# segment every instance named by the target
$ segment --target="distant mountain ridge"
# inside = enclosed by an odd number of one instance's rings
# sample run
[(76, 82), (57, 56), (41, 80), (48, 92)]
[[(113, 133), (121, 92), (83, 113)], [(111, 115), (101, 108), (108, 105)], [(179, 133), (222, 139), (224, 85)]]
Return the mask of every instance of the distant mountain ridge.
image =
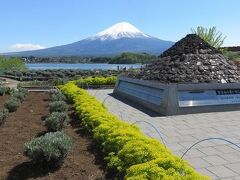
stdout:
[(151, 36), (144, 33), (132, 25), (126, 22), (122, 22), (114, 25), (111, 27), (93, 36), (74, 43), (43, 49), (39, 50), (19, 52), (9, 53), (4, 53), (9, 55), (24, 56), (111, 56), (125, 52), (143, 53), (141, 52), (157, 55), (161, 54), (164, 51), (172, 46), (174, 42), (162, 40)]

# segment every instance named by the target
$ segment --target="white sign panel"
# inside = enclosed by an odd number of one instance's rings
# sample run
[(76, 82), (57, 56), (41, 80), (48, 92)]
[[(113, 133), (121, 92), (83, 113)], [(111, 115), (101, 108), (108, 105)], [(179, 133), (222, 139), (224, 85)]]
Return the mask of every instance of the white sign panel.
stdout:
[(179, 91), (178, 94), (179, 106), (182, 107), (204, 106), (209, 105), (217, 105), (236, 104), (240, 104), (240, 89), (224, 89), (222, 90), (213, 90), (193, 91)]

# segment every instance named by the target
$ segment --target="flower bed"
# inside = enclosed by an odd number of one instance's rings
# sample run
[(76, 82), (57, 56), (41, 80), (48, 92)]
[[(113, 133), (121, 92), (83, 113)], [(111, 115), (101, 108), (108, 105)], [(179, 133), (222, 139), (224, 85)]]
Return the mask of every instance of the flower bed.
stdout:
[(31, 141), (25, 144), (24, 153), (28, 157), (33, 160), (34, 163), (43, 166), (49, 166), (50, 170), (52, 168), (59, 167), (62, 165), (65, 159), (73, 147), (73, 143), (71, 138), (63, 132), (63, 129), (67, 123), (68, 116), (67, 112), (68, 108), (67, 104), (65, 102), (66, 97), (57, 91), (51, 91), (50, 96), (51, 101), (52, 101), (49, 105), (49, 110), (51, 114), (44, 120), (44, 124), (49, 132), (38, 137), (34, 137)]
[[(0, 127), (0, 179), (18, 179), (43, 179), (47, 180), (54, 179), (82, 180), (89, 179), (108, 179), (104, 170), (104, 162), (96, 162), (96, 157), (94, 156), (102, 157), (91, 137), (77, 125), (77, 121), (75, 124), (70, 124), (64, 128), (64, 133), (70, 137), (74, 143), (72, 150), (64, 161), (61, 167), (58, 167), (61, 163), (61, 159), (65, 157), (66, 149), (69, 147), (68, 142), (60, 133), (56, 133), (55, 135), (47, 133), (46, 129), (43, 125), (43, 120), (49, 116), (48, 105), (50, 102), (49, 93), (43, 92), (29, 92), (26, 98), (17, 111), (10, 115), (4, 125)], [(75, 115), (71, 105), (68, 112), (69, 116), (69, 122), (75, 120)], [(25, 143), (30, 141), (35, 136), (34, 140), (23, 149)], [(54, 96), (54, 100), (64, 99)], [(30, 158), (25, 157), (24, 154), (30, 157)], [(93, 148), (95, 152), (91, 152)]]
[(108, 168), (117, 172), (126, 177), (124, 178), (130, 180), (143, 179), (210, 179), (202, 175), (197, 172), (185, 161), (174, 155), (157, 140), (147, 137), (141, 132), (137, 126), (134, 126), (124, 122), (114, 115), (108, 112), (107, 108), (100, 102), (90, 95), (84, 90), (79, 88), (74, 82), (70, 82), (60, 87), (61, 91), (67, 96), (67, 98), (73, 102), (77, 114), (83, 126), (92, 132), (94, 138), (101, 146), (105, 155), (105, 159), (108, 164)]

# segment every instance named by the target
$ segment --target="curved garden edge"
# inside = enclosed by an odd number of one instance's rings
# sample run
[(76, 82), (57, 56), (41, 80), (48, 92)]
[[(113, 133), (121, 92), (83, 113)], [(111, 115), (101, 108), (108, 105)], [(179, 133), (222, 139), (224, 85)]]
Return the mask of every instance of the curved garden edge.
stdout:
[(114, 171), (129, 180), (144, 179), (157, 179), (161, 178), (176, 179), (210, 179), (202, 175), (195, 171), (189, 164), (173, 154), (158, 141), (147, 137), (136, 127), (122, 121), (117, 117), (108, 112), (108, 111), (100, 102), (90, 95), (84, 90), (79, 88), (74, 82), (70, 82), (60, 87), (60, 90), (73, 102), (77, 114), (81, 122), (78, 122), (91, 132), (94, 138), (100, 145), (105, 155), (105, 159), (108, 164), (108, 168)]

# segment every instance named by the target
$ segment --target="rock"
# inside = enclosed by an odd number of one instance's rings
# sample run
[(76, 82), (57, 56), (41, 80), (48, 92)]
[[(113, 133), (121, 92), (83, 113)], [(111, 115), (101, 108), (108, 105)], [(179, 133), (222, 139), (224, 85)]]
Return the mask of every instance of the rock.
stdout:
[(204, 66), (199, 66), (198, 69), (200, 72), (204, 71)]
[(235, 73), (235, 71), (233, 70), (229, 70), (228, 69), (229, 73), (234, 75)]
[(220, 71), (215, 72), (219, 75), (223, 75), (224, 73), (224, 72), (220, 70)]
[(199, 80), (197, 79), (195, 79), (191, 82), (195, 83), (199, 83)]
[(197, 66), (198, 66), (202, 65), (202, 62), (197, 62)]

